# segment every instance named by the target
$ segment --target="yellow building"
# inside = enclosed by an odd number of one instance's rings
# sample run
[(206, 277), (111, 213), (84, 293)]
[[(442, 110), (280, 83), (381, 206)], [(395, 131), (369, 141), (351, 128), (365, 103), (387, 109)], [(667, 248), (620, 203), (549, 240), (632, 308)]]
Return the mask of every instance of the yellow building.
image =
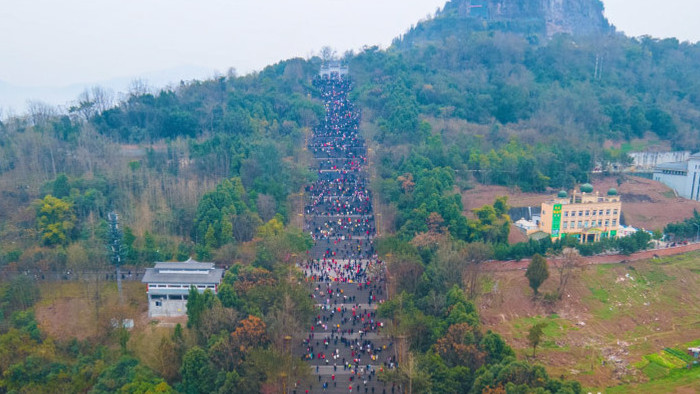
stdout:
[(583, 184), (578, 192), (574, 191), (570, 197), (565, 191), (560, 192), (557, 197), (549, 201), (542, 203), (539, 229), (544, 232), (550, 234), (553, 239), (568, 237), (575, 237), (582, 243), (596, 242), (609, 237), (616, 237), (620, 223), (621, 206), (620, 197), (615, 189), (610, 189), (606, 196), (600, 196), (598, 192), (594, 192), (591, 184)]

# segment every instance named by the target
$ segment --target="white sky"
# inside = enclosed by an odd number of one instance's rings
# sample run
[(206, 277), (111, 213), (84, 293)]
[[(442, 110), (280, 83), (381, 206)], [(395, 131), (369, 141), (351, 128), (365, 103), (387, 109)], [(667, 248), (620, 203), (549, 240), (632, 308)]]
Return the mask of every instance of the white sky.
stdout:
[[(0, 80), (16, 85), (35, 86), (60, 86), (74, 83), (97, 82), (112, 78), (135, 75), (187, 65), (199, 66), (224, 72), (234, 66), (241, 74), (284, 59), (297, 56), (305, 57), (328, 44), (341, 53), (348, 49), (358, 49), (365, 45), (388, 46), (393, 38), (444, 4), (446, 0), (0, 0)], [(646, 34), (658, 37), (675, 36), (682, 40), (700, 41), (700, 24), (694, 21), (700, 14), (700, 0), (604, 0), (609, 20), (622, 31), (634, 36)]]

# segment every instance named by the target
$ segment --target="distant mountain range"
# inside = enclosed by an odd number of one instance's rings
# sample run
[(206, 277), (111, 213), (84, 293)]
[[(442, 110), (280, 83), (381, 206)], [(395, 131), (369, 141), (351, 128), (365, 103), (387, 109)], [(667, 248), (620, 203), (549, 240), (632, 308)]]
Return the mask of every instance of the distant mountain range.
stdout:
[(145, 73), (138, 75), (121, 77), (100, 81), (73, 84), (65, 86), (19, 86), (0, 80), (0, 116), (6, 116), (10, 113), (20, 114), (26, 111), (28, 101), (35, 100), (58, 106), (69, 107), (84, 90), (97, 86), (111, 90), (117, 98), (128, 91), (130, 84), (135, 80), (143, 80), (150, 89), (159, 89), (172, 84), (178, 84), (181, 80), (188, 81), (195, 79), (207, 79), (212, 77), (216, 71), (208, 68), (190, 65), (185, 65), (159, 71)]

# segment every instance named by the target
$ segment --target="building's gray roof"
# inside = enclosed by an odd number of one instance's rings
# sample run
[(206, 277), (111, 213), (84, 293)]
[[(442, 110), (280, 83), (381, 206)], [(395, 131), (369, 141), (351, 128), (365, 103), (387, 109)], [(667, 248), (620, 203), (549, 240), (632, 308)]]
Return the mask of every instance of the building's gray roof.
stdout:
[(219, 284), (221, 281), (224, 274), (224, 269), (210, 269), (207, 274), (182, 272), (176, 273), (161, 273), (155, 268), (148, 268), (146, 271), (142, 280), (143, 283), (186, 284)]
[(145, 273), (142, 282), (147, 283), (160, 283), (201, 284), (216, 284), (220, 283), (224, 273), (224, 269), (218, 269), (214, 268), (214, 263), (204, 262), (198, 262), (190, 258), (184, 262), (157, 262), (154, 268), (148, 268)]
[(199, 270), (214, 269), (214, 263), (206, 263), (194, 262), (190, 263), (172, 262), (157, 262), (155, 266), (156, 269), (165, 269), (188, 270)]
[(688, 167), (688, 161), (684, 161), (682, 162), (663, 163), (656, 166), (655, 170), (664, 170), (683, 171), (687, 171)]
[(689, 156), (691, 157), (689, 158), (700, 159), (700, 152), (696, 152), (698, 153), (694, 153)]
[(214, 263), (210, 262), (199, 262), (191, 258), (184, 262), (155, 262), (155, 269), (188, 269), (197, 270), (210, 269), (214, 268)]

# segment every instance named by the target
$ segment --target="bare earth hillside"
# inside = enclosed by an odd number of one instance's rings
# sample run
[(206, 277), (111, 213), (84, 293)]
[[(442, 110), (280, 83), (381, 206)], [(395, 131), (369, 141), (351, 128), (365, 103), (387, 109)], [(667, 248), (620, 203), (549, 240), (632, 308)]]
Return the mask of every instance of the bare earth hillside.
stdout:
[[(490, 273), (484, 295), (478, 300), (479, 312), (486, 327), (501, 334), (518, 352), (519, 357), (529, 357), (533, 353), (527, 339), (527, 331), (537, 322), (546, 322), (544, 342), (537, 353), (537, 361), (544, 364), (552, 376), (563, 376), (581, 381), (584, 386), (602, 391), (607, 387), (627, 382), (642, 383), (650, 380), (645, 371), (637, 363), (646, 355), (661, 351), (667, 347), (682, 348), (683, 344), (700, 339), (700, 294), (696, 290), (700, 286), (699, 251), (687, 254), (621, 264), (591, 265), (580, 271), (564, 291), (562, 300), (554, 305), (547, 305), (538, 300), (534, 300), (523, 270)], [(542, 293), (556, 290), (558, 279), (556, 271), (550, 268), (550, 276), (541, 289)]]

